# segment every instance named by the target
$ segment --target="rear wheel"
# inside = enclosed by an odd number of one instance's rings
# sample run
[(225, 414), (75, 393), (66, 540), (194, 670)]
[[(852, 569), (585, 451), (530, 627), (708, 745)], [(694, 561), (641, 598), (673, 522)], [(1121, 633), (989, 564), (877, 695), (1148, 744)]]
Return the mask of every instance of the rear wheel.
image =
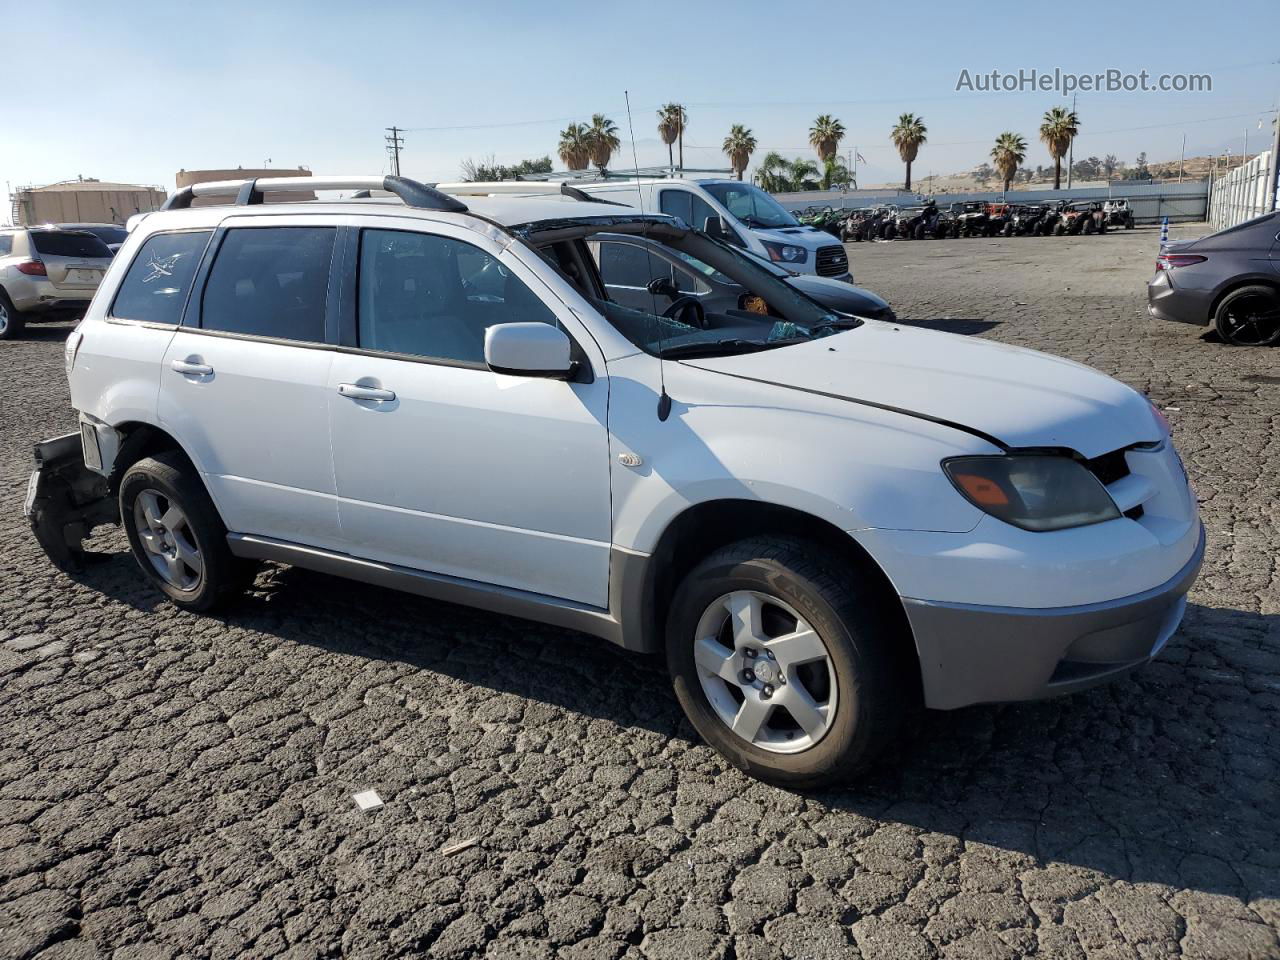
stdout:
[(763, 780), (795, 787), (813, 787), (846, 779), (865, 767), (897, 731), (909, 699), (903, 670), (895, 654), (907, 641), (868, 579), (853, 576), (841, 559), (814, 544), (791, 539), (765, 537), (735, 542), (706, 558), (682, 582), (673, 600), (667, 626), (667, 655), (676, 695), (697, 732), (736, 766)]
[(0, 340), (10, 340), (20, 336), (25, 326), (25, 322), (23, 316), (14, 306), (6, 293), (0, 289)]
[(251, 580), (254, 566), (233, 556), (226, 543), (227, 532), (213, 504), (190, 463), (180, 454), (168, 452), (142, 459), (127, 470), (120, 484), (120, 515), (134, 555), (144, 573), (179, 607), (196, 611), (209, 610), (231, 593), (244, 587)]
[(1214, 319), (1215, 329), (1225, 342), (1238, 346), (1268, 346), (1280, 342), (1280, 292), (1273, 288), (1261, 285), (1251, 285), (1233, 291), (1224, 298), (1217, 308)]

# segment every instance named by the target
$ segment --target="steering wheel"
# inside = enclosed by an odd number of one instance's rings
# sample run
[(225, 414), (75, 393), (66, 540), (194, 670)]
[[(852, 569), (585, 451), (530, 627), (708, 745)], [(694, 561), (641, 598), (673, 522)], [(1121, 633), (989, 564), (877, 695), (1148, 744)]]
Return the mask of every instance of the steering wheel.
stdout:
[(692, 313), (692, 321), (691, 325), (700, 329), (706, 329), (706, 316), (702, 303), (696, 298), (689, 295), (682, 295), (674, 300), (663, 313), (662, 317), (684, 323), (690, 323), (685, 318), (685, 314)]

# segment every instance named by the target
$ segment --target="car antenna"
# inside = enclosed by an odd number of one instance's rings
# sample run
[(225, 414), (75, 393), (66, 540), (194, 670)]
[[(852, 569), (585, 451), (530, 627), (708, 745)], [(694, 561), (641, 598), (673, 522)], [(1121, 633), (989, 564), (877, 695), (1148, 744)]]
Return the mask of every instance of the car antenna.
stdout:
[[(672, 401), (665, 388), (663, 317), (657, 315), (656, 294), (650, 291), (653, 314), (658, 318), (658, 338), (660, 385), (660, 395), (657, 408), (658, 420), (665, 422), (671, 413)], [(624, 90), (629, 132), (632, 147), (634, 172), (640, 210), (643, 217), (644, 211), (643, 191), (640, 183), (640, 176), (629, 97), (629, 91)], [(652, 255), (646, 244), (645, 253), (652, 275)], [(641, 232), (647, 240), (647, 229)]]

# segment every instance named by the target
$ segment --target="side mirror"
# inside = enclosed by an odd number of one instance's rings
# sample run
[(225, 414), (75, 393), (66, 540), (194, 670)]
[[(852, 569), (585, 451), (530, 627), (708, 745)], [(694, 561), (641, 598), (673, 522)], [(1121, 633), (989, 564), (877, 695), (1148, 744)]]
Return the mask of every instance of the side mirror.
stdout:
[(557, 327), (542, 322), (513, 322), (490, 326), (485, 333), (484, 352), (486, 363), (493, 372), (520, 376), (565, 379), (572, 373), (571, 342), (568, 336)]
[(731, 236), (729, 228), (723, 217), (719, 216), (708, 216), (704, 222), (703, 231), (709, 235), (718, 239), (725, 240), (729, 240)]
[(667, 277), (658, 277), (651, 280), (647, 285), (646, 290), (653, 296), (663, 296), (673, 299), (679, 296), (679, 292), (672, 280)]

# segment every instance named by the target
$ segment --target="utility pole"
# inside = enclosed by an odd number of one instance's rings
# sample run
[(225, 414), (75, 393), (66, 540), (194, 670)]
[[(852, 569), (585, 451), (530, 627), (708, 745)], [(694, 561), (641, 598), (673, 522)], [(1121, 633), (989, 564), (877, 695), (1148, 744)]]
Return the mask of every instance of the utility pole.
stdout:
[(1185, 148), (1186, 136), (1184, 132), (1182, 136), (1182, 145), (1180, 155), (1178, 178), (1178, 182), (1181, 183), (1183, 175), (1183, 168), (1185, 156)]
[(388, 134), (385, 138), (387, 149), (391, 157), (392, 175), (400, 177), (400, 151), (404, 143), (403, 139), (400, 135), (402, 130), (395, 126), (386, 128)]
[[(1074, 135), (1069, 144), (1068, 168), (1067, 189), (1070, 190), (1072, 186), (1072, 169), (1073, 165)], [(1076, 95), (1073, 93), (1072, 112), (1073, 117), (1076, 111)]]

